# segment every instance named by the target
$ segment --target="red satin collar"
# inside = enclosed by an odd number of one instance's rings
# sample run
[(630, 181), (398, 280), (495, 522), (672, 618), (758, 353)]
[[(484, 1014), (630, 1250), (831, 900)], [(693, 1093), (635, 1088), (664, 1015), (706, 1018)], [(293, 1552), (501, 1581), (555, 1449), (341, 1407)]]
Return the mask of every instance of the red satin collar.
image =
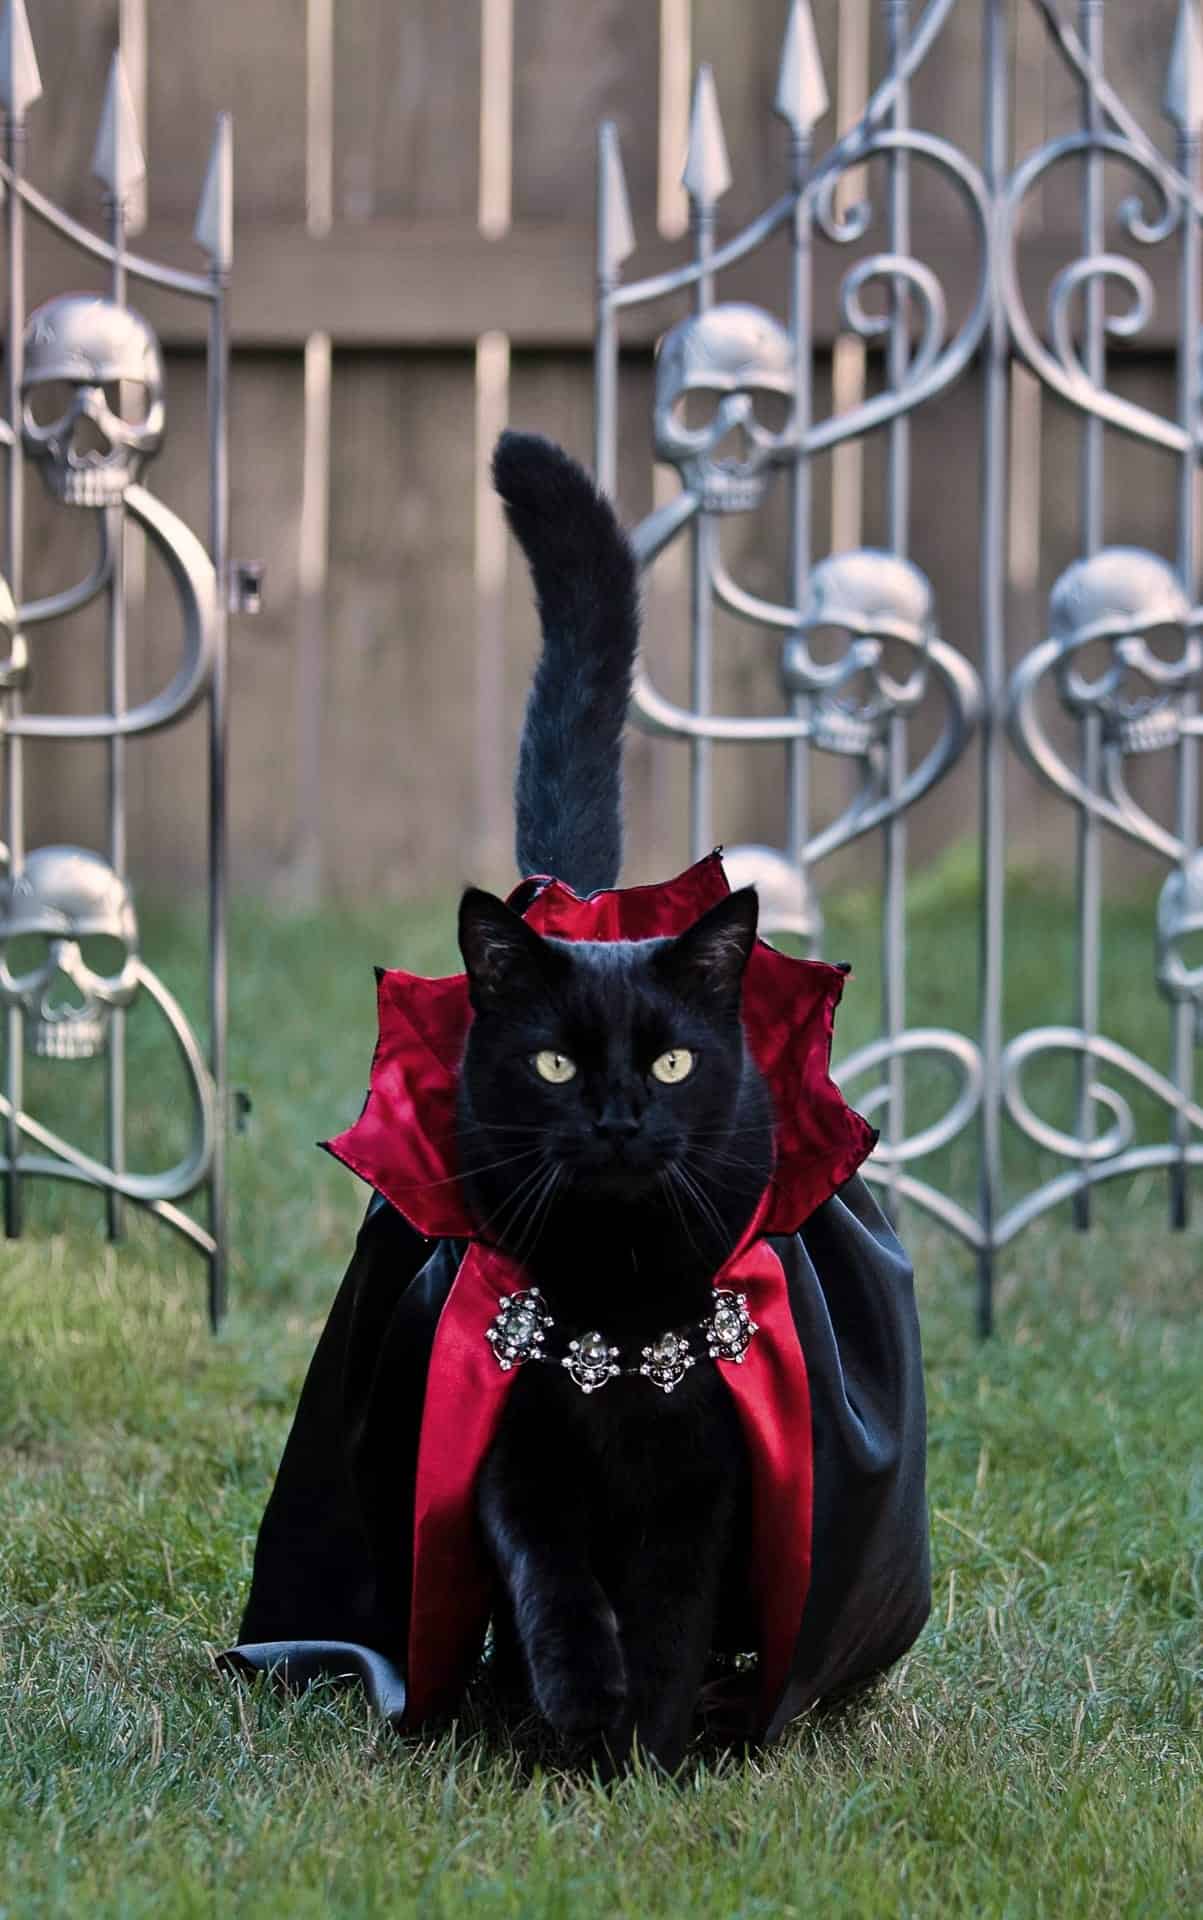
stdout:
[[(432, 980), (390, 969), (378, 977), (379, 1034), (366, 1104), (354, 1126), (326, 1143), (328, 1150), (389, 1200), (423, 1235), (471, 1239), (475, 1231), (458, 1186), (455, 1145), (456, 1085), (472, 1015), (465, 974)], [(832, 1028), (843, 985), (842, 971), (825, 963), (795, 960), (758, 941), (744, 973), (743, 1016), (749, 1048), (771, 1091), (776, 1117), (776, 1165), (760, 1231), (764, 1234), (790, 1234), (855, 1171), (874, 1146), (875, 1132), (845, 1102), (828, 1074)], [(572, 940), (640, 939), (681, 933), (730, 890), (717, 852), (666, 883), (604, 892), (581, 899), (559, 880), (541, 881), (523, 916), (539, 933)]]

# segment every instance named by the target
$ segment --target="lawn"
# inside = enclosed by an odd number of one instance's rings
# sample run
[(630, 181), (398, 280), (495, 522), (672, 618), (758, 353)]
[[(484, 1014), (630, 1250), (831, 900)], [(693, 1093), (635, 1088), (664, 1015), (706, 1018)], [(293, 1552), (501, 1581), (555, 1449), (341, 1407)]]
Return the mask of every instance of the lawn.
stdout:
[[(983, 1347), (972, 1336), (972, 1275), (965, 1254), (912, 1216), (929, 1370), (936, 1610), (912, 1656), (851, 1711), (807, 1721), (755, 1762), (699, 1762), (677, 1786), (639, 1774), (609, 1793), (548, 1768), (524, 1779), (497, 1733), (475, 1718), (438, 1742), (400, 1743), (371, 1722), (357, 1694), (326, 1687), (296, 1701), (218, 1677), (210, 1658), (236, 1625), (255, 1529), (309, 1353), (343, 1265), (363, 1196), (350, 1176), (311, 1148), (358, 1110), (372, 1042), (371, 961), (438, 970), (448, 962), (446, 908), (289, 920), (246, 909), (235, 919), (234, 1074), (255, 1101), (249, 1128), (234, 1138), (234, 1309), (219, 1341), (206, 1332), (200, 1264), (155, 1224), (137, 1220), (119, 1251), (102, 1244), (92, 1197), (44, 1189), (31, 1197), (30, 1237), (0, 1254), (4, 1336), (0, 1381), (0, 1920), (37, 1916), (698, 1915), (1168, 1915), (1203, 1911), (1203, 1243), (1165, 1230), (1164, 1183), (1150, 1178), (1101, 1195), (1095, 1233), (1076, 1237), (1060, 1217), (1035, 1227), (1001, 1262), (999, 1338)], [(973, 989), (973, 906), (953, 884), (916, 900), (911, 962), (916, 1019), (966, 1019)], [(1069, 917), (1056, 899), (1021, 886), (1012, 904), (1010, 1017), (1061, 1018), (1069, 1000), (1049, 991), (1069, 955)], [(1165, 1014), (1151, 991), (1150, 910), (1138, 902), (1112, 920), (1106, 951), (1114, 1030), (1163, 1058)], [(875, 998), (872, 903), (849, 901), (827, 948), (858, 966), (840, 1022), (846, 1046), (871, 1030)], [(164, 919), (149, 938), (177, 958), (165, 971), (196, 1004), (187, 926)], [(139, 1152), (168, 1154), (181, 1123), (177, 1112), (134, 1130)], [(61, 1066), (44, 1092), (87, 1112), (91, 1091)], [(158, 1060), (154, 1035), (132, 1034), (132, 1083)]]

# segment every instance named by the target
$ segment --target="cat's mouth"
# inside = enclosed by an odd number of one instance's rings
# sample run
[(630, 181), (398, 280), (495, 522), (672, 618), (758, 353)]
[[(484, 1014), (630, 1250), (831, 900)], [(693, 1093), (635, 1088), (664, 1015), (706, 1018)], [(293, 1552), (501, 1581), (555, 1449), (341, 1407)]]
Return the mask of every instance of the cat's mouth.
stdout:
[(609, 1148), (604, 1151), (588, 1149), (576, 1158), (571, 1168), (574, 1184), (587, 1191), (628, 1196), (654, 1187), (667, 1166), (664, 1156), (648, 1149)]

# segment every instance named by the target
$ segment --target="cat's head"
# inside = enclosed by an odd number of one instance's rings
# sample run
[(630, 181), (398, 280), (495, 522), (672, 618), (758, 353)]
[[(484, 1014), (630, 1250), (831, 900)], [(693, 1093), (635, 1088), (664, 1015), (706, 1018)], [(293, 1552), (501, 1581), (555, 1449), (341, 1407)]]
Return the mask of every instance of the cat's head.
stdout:
[[(474, 1011), (461, 1077), (461, 1153), (469, 1195), (478, 1203), (539, 1165), (558, 1168), (563, 1187), (579, 1198), (631, 1200), (689, 1181), (759, 1192), (771, 1167), (772, 1127), (767, 1095), (747, 1052), (740, 1013), (741, 981), (756, 938), (757, 898), (749, 887), (727, 897), (678, 937), (635, 941), (574, 942), (542, 937), (497, 897), (472, 888), (461, 902), (459, 935)], [(472, 1178), (473, 1169), (507, 1161), (509, 1171), (497, 1180)]]

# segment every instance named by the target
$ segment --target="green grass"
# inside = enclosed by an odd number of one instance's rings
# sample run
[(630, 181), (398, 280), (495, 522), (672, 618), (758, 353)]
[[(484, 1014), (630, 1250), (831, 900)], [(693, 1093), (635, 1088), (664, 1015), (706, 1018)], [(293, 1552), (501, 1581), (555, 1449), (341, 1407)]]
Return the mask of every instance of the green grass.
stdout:
[[(217, 1343), (204, 1330), (201, 1268), (165, 1231), (138, 1219), (119, 1253), (98, 1240), (95, 1199), (46, 1187), (31, 1197), (30, 1238), (2, 1252), (0, 1285), (0, 1917), (433, 1915), (1166, 1915), (1203, 1913), (1203, 1274), (1200, 1235), (1165, 1232), (1163, 1185), (1149, 1180), (1100, 1195), (1098, 1231), (1086, 1239), (1049, 1220), (1018, 1241), (1002, 1264), (1000, 1338), (984, 1348), (971, 1338), (971, 1272), (962, 1252), (912, 1218), (928, 1352), (936, 1612), (914, 1654), (854, 1710), (803, 1724), (755, 1762), (699, 1765), (676, 1787), (639, 1774), (608, 1793), (549, 1770), (523, 1780), (498, 1734), (472, 1720), (438, 1743), (401, 1744), (372, 1724), (357, 1694), (323, 1687), (298, 1702), (219, 1678), (210, 1657), (236, 1624), (255, 1528), (311, 1346), (345, 1258), (363, 1194), (311, 1144), (358, 1110), (373, 1036), (372, 960), (433, 970), (448, 963), (446, 909), (290, 922), (245, 912), (236, 923), (234, 1074), (255, 1098), (250, 1129), (233, 1140), (235, 1311)], [(965, 1020), (973, 994), (973, 909), (949, 889), (918, 899), (910, 958), (917, 1020)], [(1011, 922), (1011, 1020), (1061, 1017), (1069, 997), (1054, 987), (1070, 955), (1068, 919), (1055, 900), (1021, 886)], [(1150, 913), (1138, 903), (1113, 919), (1106, 956), (1115, 1031), (1158, 1056), (1165, 1018), (1151, 991)], [(849, 901), (827, 947), (858, 965), (840, 1020), (846, 1046), (871, 1029), (875, 1000), (872, 909)], [(169, 975), (196, 1004), (184, 928), (165, 921), (153, 936), (177, 955)], [(85, 1070), (62, 1069), (39, 1090), (86, 1112)], [(139, 1153), (172, 1153), (172, 1124), (137, 1133)], [(158, 1058), (150, 1031), (133, 1036), (139, 1072)], [(1046, 1086), (1049, 1112), (1067, 1097), (1054, 1076)]]

